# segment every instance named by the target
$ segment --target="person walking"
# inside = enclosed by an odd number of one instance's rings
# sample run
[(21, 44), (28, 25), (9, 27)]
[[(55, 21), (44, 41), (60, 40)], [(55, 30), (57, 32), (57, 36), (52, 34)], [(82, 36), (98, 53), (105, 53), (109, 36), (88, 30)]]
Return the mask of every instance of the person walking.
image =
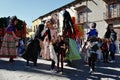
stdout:
[(25, 52), (22, 56), (23, 58), (27, 60), (27, 65), (29, 65), (29, 62), (30, 60), (34, 62), (34, 66), (38, 65), (37, 64), (37, 60), (38, 56), (41, 51), (41, 49), (43, 46), (43, 42), (46, 36), (48, 36), (48, 40), (51, 41), (51, 36), (50, 29), (49, 29), (53, 24), (49, 18), (45, 23), (45, 26), (44, 24), (40, 24), (38, 27), (37, 31), (35, 32), (35, 36), (33, 40), (32, 40), (28, 46), (27, 50)]
[[(63, 75), (63, 63), (65, 52), (65, 43), (63, 39), (63, 36), (59, 36), (58, 39), (59, 37), (58, 42), (58, 47), (59, 51), (57, 57), (58, 60), (57, 65), (57, 72), (62, 72)], [(59, 68), (59, 64), (61, 61), (61, 71)]]
[(88, 62), (90, 70), (89, 73), (92, 74), (94, 72), (95, 68), (95, 62), (97, 59), (97, 50), (99, 49), (97, 39), (94, 37), (93, 36), (90, 40), (90, 42), (89, 51), (90, 55), (88, 59)]
[(90, 70), (89, 73), (92, 74), (90, 73), (94, 72), (95, 66), (95, 62), (97, 58), (97, 56), (98, 52), (97, 54), (98, 48), (98, 40), (97, 42), (98, 36), (98, 31), (96, 29), (96, 23), (95, 22), (93, 23), (92, 24), (90, 31), (86, 34), (88, 35), (87, 40), (87, 42), (88, 40), (90, 44), (89, 47), (89, 53), (90, 55), (88, 59), (88, 62)]
[(18, 39), (18, 38), (15, 33), (16, 31), (16, 26), (15, 28), (16, 24), (17, 26), (18, 20), (16, 16), (12, 16), (10, 20), (10, 22), (6, 29), (6, 32), (4, 36), (1, 48), (0, 53), (0, 57), (5, 57), (10, 58), (9, 61), (11, 62), (15, 61), (12, 59), (17, 57), (17, 53), (16, 42)]

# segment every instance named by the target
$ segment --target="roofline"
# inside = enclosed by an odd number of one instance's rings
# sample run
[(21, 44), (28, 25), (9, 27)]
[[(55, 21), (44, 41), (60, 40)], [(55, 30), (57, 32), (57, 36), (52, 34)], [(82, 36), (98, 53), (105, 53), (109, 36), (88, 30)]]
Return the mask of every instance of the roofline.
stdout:
[[(80, 2), (79, 0), (75, 0), (61, 7), (54, 10), (43, 15), (32, 21), (32, 22), (36, 21), (36, 20), (44, 17), (48, 15), (54, 13), (52, 12), (56, 12), (62, 10), (63, 8), (67, 8), (71, 6), (71, 5), (75, 5), (75, 4)], [(85, 0), (81, 0), (81, 3), (83, 1), (87, 1)]]

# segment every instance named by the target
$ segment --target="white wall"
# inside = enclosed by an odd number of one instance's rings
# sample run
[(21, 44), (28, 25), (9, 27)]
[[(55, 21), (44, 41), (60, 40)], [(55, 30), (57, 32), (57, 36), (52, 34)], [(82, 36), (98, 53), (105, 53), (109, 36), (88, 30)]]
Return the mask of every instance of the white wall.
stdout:
[(90, 27), (92, 22), (96, 22), (97, 26), (96, 30), (97, 28), (99, 35), (100, 38), (101, 36), (101, 39), (104, 35), (106, 30), (107, 24), (104, 20), (103, 13), (107, 12), (106, 11), (106, 7), (105, 4), (103, 0), (95, 0), (91, 1), (88, 1), (88, 5), (87, 6), (90, 12), (88, 12), (88, 22), (91, 24), (88, 24)]

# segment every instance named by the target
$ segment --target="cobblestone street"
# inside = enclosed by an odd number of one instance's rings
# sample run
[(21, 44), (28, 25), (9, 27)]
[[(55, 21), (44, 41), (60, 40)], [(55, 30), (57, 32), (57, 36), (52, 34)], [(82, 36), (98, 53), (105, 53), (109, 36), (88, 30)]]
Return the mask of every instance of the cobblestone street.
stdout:
[(20, 58), (16, 58), (15, 61), (16, 62), (11, 63), (7, 61), (9, 60), (5, 58), (1, 58), (0, 61), (0, 80), (120, 80), (120, 54), (116, 54), (116, 62), (114, 63), (107, 63), (99, 62), (99, 63), (97, 62), (96, 64), (95, 73), (91, 75), (88, 74), (89, 70), (88, 65), (83, 64), (83, 60), (82, 59), (77, 61), (75, 61), (74, 60), (73, 65), (72, 67), (66, 66), (66, 63), (64, 63), (64, 73), (63, 75), (59, 73), (52, 73), (50, 70), (50, 66), (51, 62), (46, 60), (40, 59), (38, 59), (38, 65), (36, 67), (32, 65), (34, 64), (32, 63), (30, 63), (30, 66), (26, 66), (26, 63), (24, 59)]

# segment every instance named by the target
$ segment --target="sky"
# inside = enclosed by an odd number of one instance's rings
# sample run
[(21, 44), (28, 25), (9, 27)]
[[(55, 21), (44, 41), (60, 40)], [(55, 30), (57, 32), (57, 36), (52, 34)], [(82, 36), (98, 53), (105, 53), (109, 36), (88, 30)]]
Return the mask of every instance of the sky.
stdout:
[(25, 21), (27, 24), (27, 26), (31, 26), (32, 25), (32, 21), (38, 18), (38, 17), (43, 15), (58, 8), (63, 6), (75, 0), (0, 0), (0, 17), (5, 17), (12, 16), (16, 15), (18, 19)]

